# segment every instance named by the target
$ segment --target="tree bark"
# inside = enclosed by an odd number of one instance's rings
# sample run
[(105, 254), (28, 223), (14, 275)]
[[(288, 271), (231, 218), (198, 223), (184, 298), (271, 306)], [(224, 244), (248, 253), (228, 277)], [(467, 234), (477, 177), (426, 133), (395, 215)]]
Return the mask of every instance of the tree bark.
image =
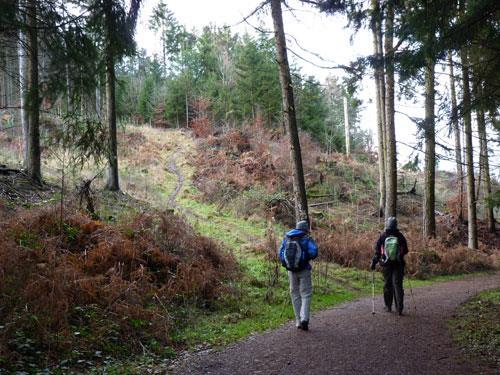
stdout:
[(284, 122), (288, 132), (290, 143), (291, 157), (293, 180), (293, 191), (294, 195), (296, 220), (309, 220), (307, 200), (300, 145), (296, 119), (293, 89), (291, 79), (287, 56), (286, 43), (282, 17), (281, 0), (271, 0), (272, 17), (274, 26), (277, 57), (279, 67), (281, 90), (282, 88), (282, 101), (284, 116)]
[(107, 51), (106, 66), (106, 110), (109, 135), (109, 150), (108, 163), (109, 161), (106, 189), (113, 191), (120, 191), (119, 182), (118, 160), (117, 149), (117, 128), (116, 117), (115, 94), (115, 77), (114, 60), (111, 53)]
[(457, 177), (457, 186), (459, 197), (458, 220), (463, 223), (463, 190), (464, 180), (462, 163), (461, 140), (461, 133), (459, 125), (458, 116), (456, 93), (454, 71), (451, 50), (448, 54), (448, 59), (450, 74), (450, 85), (451, 107), (451, 121), (454, 134), (455, 148), (455, 157)]
[(372, 0), (372, 18), (371, 23), (373, 38), (373, 44), (375, 59), (375, 66), (374, 70), (376, 94), (377, 123), (378, 139), (378, 154), (379, 176), (379, 216), (383, 218), (385, 210), (386, 190), (386, 179), (385, 162), (386, 158), (385, 143), (385, 86), (383, 56), (381, 33), (381, 17), (379, 0)]
[(41, 184), (42, 180), (41, 171), (41, 153), (40, 144), (39, 121), (39, 112), (40, 102), (39, 93), (38, 60), (37, 9), (35, 0), (28, 0), (27, 9), (28, 37), (27, 44), (29, 57), (27, 91), (27, 104), (29, 124), (28, 158), (27, 167), (27, 172), (33, 182)]
[(435, 155), (435, 73), (435, 64), (432, 58), (427, 58), (425, 70), (425, 118), (424, 122), (425, 152), (425, 162), (424, 195), (423, 214), (424, 218), (423, 223), (423, 230), (425, 238), (435, 237), (436, 233), (435, 212), (435, 168), (436, 164)]
[(386, 95), (385, 99), (386, 127), (386, 204), (385, 206), (386, 210), (385, 214), (386, 218), (396, 216), (397, 204), (397, 166), (396, 143), (395, 131), (394, 108), (394, 65), (393, 37), (394, 7), (393, 0), (389, 0), (387, 4), (386, 29), (385, 34), (385, 41), (384, 45), (386, 62), (385, 66), (386, 76)]
[(467, 180), (467, 192), (468, 214), (468, 247), (471, 249), (478, 249), (477, 228), (476, 211), (475, 190), (473, 158), (472, 130), (471, 111), (471, 103), (469, 81), (469, 68), (467, 50), (463, 46), (460, 52), (461, 57), (462, 69), (463, 93), (463, 103), (462, 107), (464, 122), (464, 126), (466, 153), (465, 158), (466, 162)]

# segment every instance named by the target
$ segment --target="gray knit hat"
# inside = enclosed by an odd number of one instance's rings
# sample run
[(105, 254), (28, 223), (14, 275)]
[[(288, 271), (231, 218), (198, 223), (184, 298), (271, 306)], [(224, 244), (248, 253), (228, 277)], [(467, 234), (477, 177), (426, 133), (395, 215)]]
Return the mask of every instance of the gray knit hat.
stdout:
[(396, 217), (389, 217), (386, 222), (386, 225), (385, 230), (397, 230), (397, 221)]
[(304, 220), (302, 220), (296, 223), (296, 228), (294, 229), (301, 230), (307, 232), (309, 231), (309, 225), (308, 221)]

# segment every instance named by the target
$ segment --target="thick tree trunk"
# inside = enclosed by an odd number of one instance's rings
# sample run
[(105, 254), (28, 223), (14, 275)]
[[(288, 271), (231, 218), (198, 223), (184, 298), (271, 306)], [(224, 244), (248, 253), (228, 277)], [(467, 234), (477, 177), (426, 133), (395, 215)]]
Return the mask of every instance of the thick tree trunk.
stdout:
[(435, 212), (435, 133), (435, 65), (433, 60), (429, 58), (425, 68), (425, 126), (424, 130), (425, 144), (425, 172), (424, 185), (423, 230), (425, 238), (434, 237), (436, 233)]
[(309, 220), (307, 200), (301, 153), (299, 138), (296, 120), (295, 108), (293, 90), (287, 56), (286, 43), (282, 17), (281, 0), (271, 0), (272, 15), (274, 27), (277, 54), (282, 92), (284, 118), (284, 122), (287, 128), (290, 141), (291, 156), (293, 179), (293, 185), (295, 205), (296, 220)]
[(387, 217), (396, 216), (397, 204), (397, 165), (396, 142), (395, 132), (394, 107), (394, 70), (393, 31), (394, 11), (393, 0), (388, 0), (387, 5), (386, 30), (385, 37), (386, 79), (386, 95), (385, 99), (386, 127), (386, 209), (385, 215)]
[(37, 12), (35, 0), (29, 0), (27, 6), (28, 35), (27, 46), (29, 57), (27, 91), (28, 89), (27, 102), (29, 130), (27, 173), (34, 182), (41, 184), (42, 180), (41, 171), (41, 153), (40, 144), (39, 121), (39, 111), (40, 101), (39, 97), (38, 66), (38, 53)]
[(464, 182), (462, 162), (461, 141), (461, 133), (459, 125), (456, 94), (455, 83), (452, 54), (449, 51), (448, 56), (448, 60), (450, 72), (450, 85), (451, 107), (451, 120), (454, 134), (455, 146), (455, 156), (457, 179), (457, 186), (459, 198), (458, 221), (463, 222), (463, 188)]
[(379, 216), (383, 218), (385, 210), (386, 190), (386, 179), (385, 162), (386, 158), (385, 143), (385, 86), (384, 71), (381, 28), (381, 16), (379, 2), (378, 0), (372, 0), (372, 18), (371, 23), (373, 38), (373, 43), (375, 59), (375, 66), (374, 70), (376, 93), (377, 122), (378, 140), (378, 153), (379, 175)]
[(462, 48), (460, 53), (461, 57), (462, 69), (463, 93), (463, 103), (462, 107), (464, 122), (465, 144), (466, 150), (465, 161), (466, 159), (467, 182), (468, 223), (468, 247), (471, 249), (478, 249), (477, 229), (476, 210), (475, 191), (473, 157), (472, 131), (471, 110), (471, 103), (469, 81), (469, 66), (466, 48)]
[(106, 61), (106, 110), (109, 134), (109, 150), (108, 163), (109, 161), (106, 189), (113, 191), (120, 191), (119, 184), (118, 157), (117, 152), (117, 128), (116, 117), (115, 94), (115, 77), (114, 60), (112, 54), (109, 52)]

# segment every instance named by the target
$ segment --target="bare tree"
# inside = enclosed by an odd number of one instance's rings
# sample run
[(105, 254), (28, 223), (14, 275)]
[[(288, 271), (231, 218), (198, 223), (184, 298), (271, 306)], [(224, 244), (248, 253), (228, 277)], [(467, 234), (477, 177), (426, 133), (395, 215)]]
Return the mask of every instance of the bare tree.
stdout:
[(290, 142), (291, 158), (293, 178), (293, 185), (295, 205), (295, 214), (297, 220), (308, 220), (308, 209), (304, 177), (300, 145), (296, 119), (293, 89), (287, 55), (286, 43), (282, 15), (281, 0), (271, 0), (272, 17), (274, 26), (277, 57), (279, 68), (280, 78), (280, 82), (282, 90), (282, 101), (284, 116), (284, 122), (288, 132)]

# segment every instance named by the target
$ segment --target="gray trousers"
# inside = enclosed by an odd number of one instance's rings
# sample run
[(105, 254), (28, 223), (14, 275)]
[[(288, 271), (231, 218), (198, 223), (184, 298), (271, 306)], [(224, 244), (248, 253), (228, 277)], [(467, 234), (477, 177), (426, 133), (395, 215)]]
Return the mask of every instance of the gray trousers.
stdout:
[(311, 270), (305, 270), (294, 272), (288, 271), (289, 282), (290, 286), (290, 291), (297, 327), (301, 321), (309, 321), (311, 297), (312, 297), (312, 289)]

